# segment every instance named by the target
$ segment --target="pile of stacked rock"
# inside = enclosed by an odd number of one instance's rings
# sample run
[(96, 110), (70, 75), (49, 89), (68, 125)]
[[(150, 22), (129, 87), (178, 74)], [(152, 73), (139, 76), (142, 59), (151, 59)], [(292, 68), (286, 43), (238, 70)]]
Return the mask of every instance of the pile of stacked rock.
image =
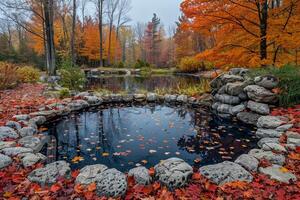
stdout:
[(221, 75), (215, 79), (211, 82), (211, 86), (213, 90), (214, 102), (212, 108), (219, 116), (229, 118), (227, 117), (237, 116), (238, 119), (248, 124), (256, 125), (257, 121), (261, 116), (268, 115), (270, 112), (270, 107), (276, 105), (278, 101), (278, 96), (272, 92), (272, 89), (276, 88), (279, 82), (277, 78), (271, 75), (255, 77), (254, 79), (249, 76), (247, 69), (239, 68), (233, 68), (227, 73)]

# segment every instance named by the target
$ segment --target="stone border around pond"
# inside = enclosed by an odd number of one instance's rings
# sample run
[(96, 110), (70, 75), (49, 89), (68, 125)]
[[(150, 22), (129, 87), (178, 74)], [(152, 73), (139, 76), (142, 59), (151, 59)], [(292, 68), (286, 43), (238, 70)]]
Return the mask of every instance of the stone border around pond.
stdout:
[[(10, 165), (13, 161), (11, 157), (18, 156), (25, 167), (31, 166), (46, 159), (46, 157), (39, 152), (49, 138), (37, 134), (38, 127), (53, 119), (68, 115), (73, 112), (77, 112), (81, 110), (106, 104), (115, 103), (149, 102), (160, 102), (182, 104), (193, 106), (210, 106), (209, 101), (199, 100), (193, 97), (189, 97), (185, 95), (166, 95), (162, 96), (154, 93), (142, 94), (123, 95), (117, 94), (96, 96), (88, 92), (84, 92), (75, 96), (74, 99), (65, 99), (60, 103), (47, 105), (38, 112), (31, 113), (28, 115), (17, 115), (12, 118), (16, 121), (7, 121), (6, 126), (0, 127), (0, 169)], [(253, 149), (247, 154), (243, 154), (237, 158), (234, 162), (225, 161), (217, 164), (204, 166), (199, 169), (199, 172), (213, 182), (220, 185), (234, 181), (242, 181), (251, 182), (253, 178), (251, 172), (257, 172), (265, 174), (276, 180), (287, 183), (291, 180), (295, 181), (296, 178), (294, 174), (280, 170), (285, 161), (288, 151), (300, 146), (300, 138), (298, 133), (287, 132), (293, 125), (287, 118), (271, 116), (260, 116), (255, 125), (258, 127), (256, 134), (261, 139), (258, 143), (259, 149)], [(127, 182), (125, 174), (115, 169), (110, 169), (105, 166), (100, 164), (83, 167), (75, 182), (84, 185), (96, 182), (97, 187), (96, 191), (99, 196), (115, 197), (122, 196), (126, 193), (127, 187)], [(189, 181), (193, 173), (192, 167), (183, 160), (178, 158), (170, 158), (159, 163), (154, 167), (155, 173), (155, 178), (172, 190), (173, 189), (185, 186)], [(56, 182), (57, 178), (63, 176), (69, 178), (71, 170), (69, 164), (64, 161), (58, 161), (45, 165), (45, 167), (34, 170), (29, 174), (28, 179), (33, 182), (36, 182), (42, 185), (50, 185)], [(134, 177), (136, 183), (144, 185), (149, 184), (153, 181), (148, 171), (145, 167), (141, 166), (130, 170), (128, 174)], [(265, 159), (274, 165), (264, 168), (258, 167), (260, 159)], [(284, 134), (287, 136), (287, 144), (283, 147), (279, 141), (279, 137)], [(8, 138), (16, 141), (1, 141)], [(18, 142), (23, 147), (17, 146)], [(273, 151), (280, 152), (279, 154), (274, 153)], [(22, 128), (20, 124), (26, 125)]]

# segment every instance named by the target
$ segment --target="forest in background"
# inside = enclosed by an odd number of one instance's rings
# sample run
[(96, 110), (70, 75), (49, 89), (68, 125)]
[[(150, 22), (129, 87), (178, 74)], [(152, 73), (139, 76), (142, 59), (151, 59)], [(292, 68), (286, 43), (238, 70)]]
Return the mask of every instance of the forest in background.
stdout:
[[(184, 0), (181, 5), (182, 15), (174, 25), (166, 28), (155, 13), (148, 22), (132, 25), (129, 13), (131, 6), (130, 0), (4, 0), (0, 2), (1, 23), (0, 36), (0, 60), (18, 63), (32, 64), (48, 70), (52, 75), (56, 69), (63, 65), (91, 67), (107, 66), (114, 67), (159, 67), (163, 68), (184, 65), (183, 70), (192, 72), (201, 69), (216, 67), (254, 67), (270, 65), (275, 66), (281, 66), (285, 64), (299, 64), (300, 36), (300, 0), (255, 0), (251, 1), (239, 0)], [(88, 5), (95, 8), (94, 14), (88, 11)]]

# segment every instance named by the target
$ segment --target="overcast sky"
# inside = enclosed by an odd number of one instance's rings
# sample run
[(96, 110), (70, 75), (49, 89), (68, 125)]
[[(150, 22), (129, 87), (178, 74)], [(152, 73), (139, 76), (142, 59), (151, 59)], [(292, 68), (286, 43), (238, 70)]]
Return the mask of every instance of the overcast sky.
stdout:
[(141, 22), (146, 22), (150, 21), (153, 15), (153, 13), (156, 13), (161, 20), (161, 22), (165, 25), (165, 29), (166, 28), (171, 25), (173, 25), (180, 15), (180, 4), (183, 0), (131, 0), (132, 2), (132, 9), (130, 13), (130, 16), (133, 21), (132, 22), (132, 23)]

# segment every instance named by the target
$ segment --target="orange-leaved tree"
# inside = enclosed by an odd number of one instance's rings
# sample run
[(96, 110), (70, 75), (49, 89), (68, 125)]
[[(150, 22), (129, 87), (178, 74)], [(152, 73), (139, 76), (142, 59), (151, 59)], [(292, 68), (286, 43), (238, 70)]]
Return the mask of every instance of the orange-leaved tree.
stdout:
[(200, 59), (207, 60), (214, 63), (218, 66), (231, 66), (236, 65), (252, 67), (269, 64), (279, 65), (297, 60), (297, 49), (299, 48), (300, 26), (299, 0), (240, 0), (184, 0), (181, 6), (184, 15), (189, 19), (184, 26), (189, 29), (196, 30), (202, 33), (214, 37), (215, 41), (214, 46), (196, 55)]

